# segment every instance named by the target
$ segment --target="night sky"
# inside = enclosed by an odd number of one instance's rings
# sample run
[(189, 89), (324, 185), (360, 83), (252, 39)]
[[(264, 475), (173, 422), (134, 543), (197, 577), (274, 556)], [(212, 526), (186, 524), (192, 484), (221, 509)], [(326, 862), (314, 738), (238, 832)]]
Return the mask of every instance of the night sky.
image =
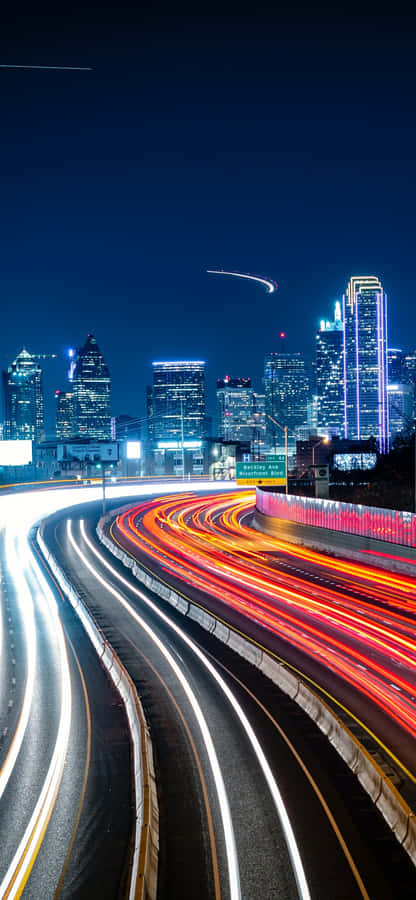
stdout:
[[(328, 16), (311, 4), (308, 11), (266, 13), (259, 4), (251, 4), (251, 16), (194, 11), (190, 14), (154, 3), (154, 14), (117, 5), (111, 9), (62, 3), (1, 19), (0, 62), (92, 66), (92, 72), (0, 70), (1, 124), (1, 200), (0, 273), (3, 308), (0, 338), (1, 368), (9, 364), (24, 343), (31, 352), (59, 352), (61, 360), (48, 364), (47, 391), (65, 387), (63, 354), (68, 347), (82, 345), (88, 332), (94, 333), (112, 372), (114, 414), (144, 415), (144, 393), (152, 359), (206, 359), (211, 413), (216, 377), (226, 374), (254, 377), (259, 388), (264, 353), (277, 348), (279, 331), (287, 331), (287, 351), (299, 350), (312, 357), (318, 319), (329, 316), (351, 274), (375, 274), (381, 278), (389, 297), (389, 345), (416, 348), (415, 259), (415, 47), (413, 19), (341, 13), (336, 4)], [(209, 266), (267, 275), (279, 282), (279, 291), (271, 296), (258, 284), (204, 274)]]

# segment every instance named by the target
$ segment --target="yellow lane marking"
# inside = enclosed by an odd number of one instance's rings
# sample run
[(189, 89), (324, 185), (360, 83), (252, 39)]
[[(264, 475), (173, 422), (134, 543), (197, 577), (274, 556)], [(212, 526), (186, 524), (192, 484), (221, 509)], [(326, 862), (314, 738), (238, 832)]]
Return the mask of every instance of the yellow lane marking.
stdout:
[[(15, 895), (16, 900), (19, 900), (22, 894), (37, 857), (40, 848), (44, 838), (56, 801), (59, 791), (63, 775), (63, 768), (58, 783), (53, 796), (46, 819), (41, 831), (38, 839), (34, 847), (28, 864), (16, 894)], [(22, 855), (7, 889), (1, 900), (7, 900), (19, 873), (27, 856), (32, 836), (37, 826), (38, 821), (42, 814), (47, 798), (44, 803), (35, 822), (27, 843), (26, 848)]]
[[(15, 896), (17, 900), (22, 894), (37, 857), (39, 850), (44, 838), (52, 813), (54, 809), (62, 780), (64, 768), (63, 765), (57, 786), (52, 797), (46, 818), (38, 839), (31, 853), (30, 859), (20, 885)], [(26, 847), (21, 857), (11, 880), (6, 891), (3, 896), (2, 900), (7, 900), (28, 854), (32, 837), (45, 807), (48, 797), (46, 797), (34, 824), (27, 842)], [(47, 568), (44, 560), (31, 539), (30, 542), (37, 555), (41, 560), (44, 567)]]
[(76, 652), (71, 640), (68, 637), (68, 641), (71, 647), (79, 673), (81, 681), (84, 697), (87, 722), (87, 748), (83, 782), (75, 821), (70, 842), (61, 873), (54, 895), (54, 900), (57, 900), (61, 892), (63, 884), (65, 878), (77, 833), (84, 803), (89, 772), (91, 753), (91, 713), (88, 694), (84, 675)]
[(416, 777), (405, 765), (383, 742), (375, 733), (346, 706), (328, 691), (322, 687), (309, 676), (277, 654), (240, 630), (212, 611), (195, 600), (190, 598), (176, 587), (174, 587), (162, 578), (129, 551), (118, 541), (113, 532), (113, 528), (116, 523), (115, 519), (110, 528), (110, 533), (114, 542), (141, 567), (163, 584), (173, 590), (187, 601), (213, 617), (222, 624), (254, 645), (306, 681), (328, 698), (357, 723), (390, 757), (416, 785)]
[(217, 852), (216, 847), (215, 836), (212, 815), (208, 792), (201, 761), (191, 732), (181, 708), (175, 698), (167, 684), (142, 650), (135, 643), (129, 636), (124, 633), (124, 637), (134, 648), (138, 654), (142, 656), (154, 674), (159, 680), (163, 686), (171, 702), (175, 708), (180, 718), (187, 735), (195, 760), (201, 784), (206, 812), (211, 852), (213, 874), (215, 893), (215, 900), (221, 900), (221, 894)]
[(269, 711), (249, 688), (230, 670), (222, 663), (213, 657), (215, 661), (251, 698), (260, 708), (276, 729), (284, 740), (301, 768), (312, 787), (333, 829), (350, 867), (362, 896), (366, 900), (371, 900), (356, 865), (334, 817), (321, 791), (308, 768), (291, 741), (282, 728)]

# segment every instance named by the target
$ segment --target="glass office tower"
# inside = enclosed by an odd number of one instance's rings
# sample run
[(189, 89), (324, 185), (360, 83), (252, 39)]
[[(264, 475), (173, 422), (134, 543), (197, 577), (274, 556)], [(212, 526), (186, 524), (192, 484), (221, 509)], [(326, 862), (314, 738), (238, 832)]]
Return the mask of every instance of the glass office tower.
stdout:
[(329, 434), (341, 434), (343, 430), (344, 409), (343, 398), (343, 326), (341, 318), (341, 307), (339, 301), (336, 301), (333, 321), (322, 320), (316, 338), (316, 371), (317, 417), (317, 427)]
[(205, 362), (199, 361), (179, 361), (167, 362), (153, 362), (153, 386), (151, 404), (149, 396), (147, 401), (148, 411), (150, 405), (152, 412), (151, 425), (153, 439), (157, 441), (166, 440), (181, 441), (183, 431), (183, 438), (201, 440), (205, 435)]
[(42, 377), (42, 371), (35, 357), (23, 348), (14, 361), (3, 374), (3, 385), (5, 420), (4, 427), (4, 439), (27, 439), (40, 441), (44, 426), (44, 407)]
[(298, 353), (291, 353), (271, 352), (265, 357), (264, 378), (266, 422), (269, 444), (273, 446), (276, 439), (276, 428), (267, 416), (271, 416), (277, 420), (281, 426), (287, 426), (291, 437), (299, 427), (305, 424), (307, 419), (307, 408), (309, 396), (309, 381), (304, 358)]
[(58, 440), (67, 440), (74, 436), (75, 427), (74, 406), (74, 395), (72, 391), (67, 391), (55, 390), (56, 406), (56, 436)]
[(72, 390), (74, 398), (74, 431), (77, 436), (96, 439), (110, 439), (111, 433), (111, 396), (110, 391), (111, 383), (109, 370), (94, 336), (88, 335), (86, 342), (82, 349), (78, 350), (72, 377)]
[(217, 379), (216, 397), (217, 401), (217, 435), (225, 440), (232, 440), (251, 441), (253, 437), (253, 391), (250, 378), (232, 378), (227, 375), (222, 379)]
[(357, 276), (351, 278), (343, 298), (344, 346), (344, 433), (346, 438), (361, 439), (376, 438), (380, 452), (387, 452), (389, 444), (389, 423), (387, 389), (388, 373), (387, 350), (387, 299), (379, 279), (374, 276)]

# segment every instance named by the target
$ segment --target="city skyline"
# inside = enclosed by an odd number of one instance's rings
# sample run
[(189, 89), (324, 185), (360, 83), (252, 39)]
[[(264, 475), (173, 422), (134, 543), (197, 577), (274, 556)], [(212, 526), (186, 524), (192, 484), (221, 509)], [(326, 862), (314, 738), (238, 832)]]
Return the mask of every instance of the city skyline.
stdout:
[[(142, 367), (141, 384), (138, 379), (132, 387), (124, 376), (127, 367), (122, 364), (115, 368), (108, 362), (112, 378), (112, 415), (128, 414), (143, 420), (147, 418), (146, 405), (146, 388), (153, 359), (160, 354), (149, 347), (147, 358)], [(314, 368), (316, 353), (315, 341), (320, 332), (324, 333), (323, 324), (329, 325), (329, 318), (323, 318), (322, 313), (342, 303), (343, 290), (340, 286), (337, 297), (321, 302), (310, 321), (304, 321), (302, 331), (298, 327), (293, 334), (284, 332), (284, 343), (288, 352), (304, 356), (308, 369)], [(71, 345), (67, 342), (46, 372), (43, 368), (44, 390), (45, 423), (49, 432), (54, 428), (57, 391), (64, 392), (67, 385), (68, 367), (73, 349), (79, 342), (79, 334)], [(282, 342), (282, 331), (277, 325), (274, 338), (268, 338), (269, 348), (258, 346), (256, 356), (258, 366), (250, 371), (245, 359), (237, 357), (234, 365), (229, 364), (232, 354), (224, 354), (226, 360), (223, 370), (234, 376), (241, 377), (241, 372), (245, 376), (251, 378), (254, 390), (262, 393), (264, 386), (264, 360), (266, 353), (274, 353)], [(202, 339), (189, 355), (189, 359), (198, 356), (205, 358), (207, 391), (206, 396), (207, 412), (215, 421), (216, 411), (215, 383), (219, 376), (215, 366), (215, 356), (197, 352), (204, 342)], [(400, 349), (404, 354), (412, 354), (416, 347), (416, 332), (414, 339), (408, 336)], [(389, 301), (389, 346), (396, 346), (395, 335), (391, 333), (390, 318), (394, 308), (394, 300), (387, 290)], [(114, 346), (109, 341), (105, 348), (104, 356), (109, 362), (114, 355)], [(166, 358), (179, 359), (175, 346), (171, 345), (166, 354)], [(7, 367), (16, 354), (11, 353), (9, 347), (2, 369)], [(20, 347), (31, 346), (31, 353), (34, 348), (29, 339), (18, 341)], [(299, 346), (306, 347), (302, 355)], [(346, 283), (353, 276), (348, 276)], [(102, 342), (99, 334), (100, 347)]]

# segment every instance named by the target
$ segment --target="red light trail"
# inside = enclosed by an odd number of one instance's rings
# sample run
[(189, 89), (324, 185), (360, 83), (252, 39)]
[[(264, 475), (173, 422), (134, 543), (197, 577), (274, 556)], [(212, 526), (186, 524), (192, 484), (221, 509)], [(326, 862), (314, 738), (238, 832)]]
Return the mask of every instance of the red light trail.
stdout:
[[(253, 492), (232, 493), (201, 498), (189, 494), (155, 499), (129, 510), (118, 518), (117, 527), (122, 536), (142, 554), (154, 560), (166, 572), (221, 602), (225, 620), (229, 607), (265, 628), (309, 658), (324, 666), (374, 704), (412, 738), (416, 738), (416, 612), (415, 583), (412, 578), (337, 559), (261, 534), (248, 526), (245, 521), (253, 509)], [(301, 560), (307, 570), (298, 574), (295, 560)], [(278, 552), (285, 554), (286, 566), (279, 568)], [(286, 564), (292, 557), (293, 567)]]

